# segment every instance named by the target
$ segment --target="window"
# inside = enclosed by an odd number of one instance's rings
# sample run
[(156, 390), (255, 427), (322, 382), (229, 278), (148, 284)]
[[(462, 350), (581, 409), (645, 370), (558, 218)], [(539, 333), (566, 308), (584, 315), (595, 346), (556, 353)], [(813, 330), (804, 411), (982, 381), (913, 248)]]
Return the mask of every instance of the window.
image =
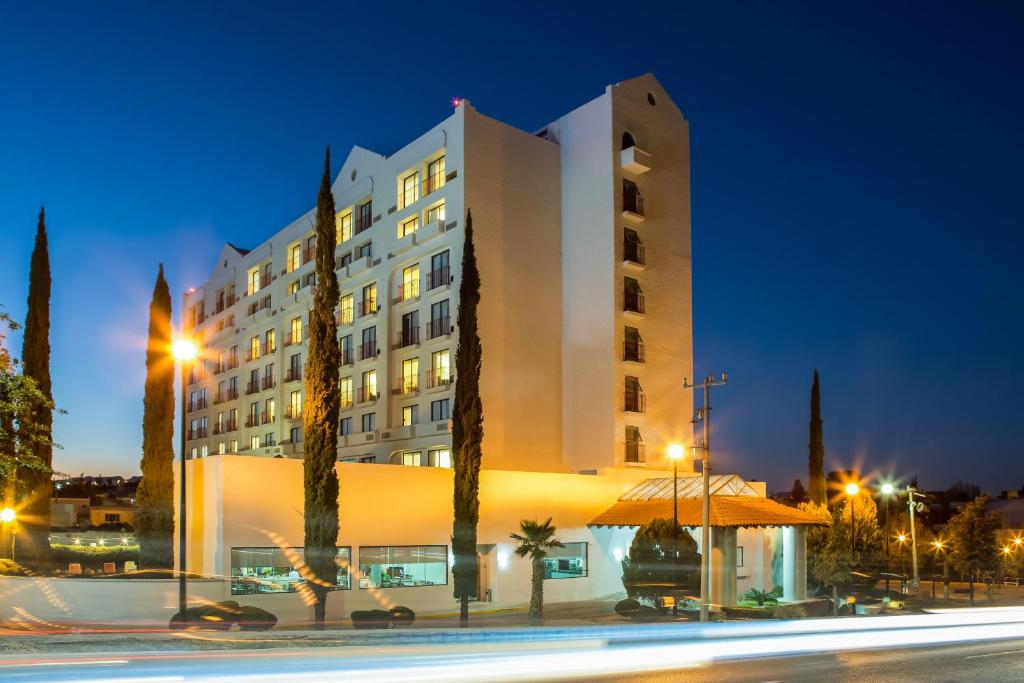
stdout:
[(264, 408), (264, 412), (262, 416), (262, 423), (271, 423), (275, 421), (276, 415), (276, 408), (275, 399), (271, 398), (265, 399)]
[(274, 363), (269, 363), (264, 367), (264, 371), (262, 383), (262, 389), (266, 390), (274, 387), (276, 383), (275, 380), (274, 367)]
[(289, 439), (291, 443), (295, 444), (302, 443), (303, 439), (302, 428), (303, 427), (297, 426), (291, 428), (289, 434)]
[(339, 324), (344, 325), (349, 325), (353, 323), (354, 319), (354, 295), (350, 293), (341, 297), (340, 301)]
[(645, 412), (645, 396), (638, 378), (634, 376), (625, 376), (625, 410), (631, 412)]
[(399, 188), (397, 206), (398, 209), (402, 209), (418, 200), (419, 196), (419, 172), (413, 172), (403, 177), (399, 182)]
[(366, 230), (372, 225), (372, 199), (358, 206), (354, 231), (356, 235)]
[(634, 463), (641, 463), (645, 461), (644, 445), (638, 427), (626, 425), (625, 430), (625, 449), (624, 458), (625, 462)]
[(404, 406), (402, 409), (402, 426), (408, 426), (418, 424), (418, 405), (414, 404), (412, 405)]
[(737, 555), (736, 553), (737, 561), (737, 568), (742, 568), (744, 565), (744, 546), (737, 546)]
[(375, 401), (378, 397), (377, 374), (376, 369), (362, 372), (362, 382), (360, 402)]
[(291, 355), (289, 359), (289, 367), (286, 373), (286, 381), (290, 382), (293, 381), (297, 381), (302, 379), (301, 354), (297, 353)]
[(298, 269), (302, 264), (302, 248), (300, 243), (295, 243), (288, 248), (287, 267), (288, 273)]
[(426, 217), (426, 224), (432, 224), (438, 221), (445, 221), (445, 203), (441, 202), (427, 210)]
[(255, 450), (259, 448), (260, 444), (259, 437), (255, 435), (250, 436), (250, 441), (249, 446), (250, 450)]
[(339, 245), (351, 238), (353, 234), (352, 211), (346, 211), (336, 214), (336, 241)]
[(341, 358), (342, 365), (350, 365), (354, 363), (354, 349), (353, 338), (351, 334), (341, 336), (340, 342)]
[(274, 432), (268, 432), (264, 434), (263, 443), (263, 447), (270, 447), (274, 446), (276, 442), (276, 438)]
[[(235, 595), (294, 592), (306, 582), (299, 574), (299, 567), (304, 566), (304, 548), (244, 547), (231, 549), (231, 593)], [(336, 589), (346, 590), (351, 588), (350, 574), (351, 558), (351, 547), (337, 547), (338, 576)]]
[(445, 421), (450, 419), (450, 406), (449, 399), (436, 400), (431, 402), (431, 421), (434, 422)]
[(226, 454), (226, 444), (223, 442), (219, 442), (217, 445), (218, 455), (222, 455)]
[(645, 248), (640, 239), (638, 232), (629, 228), (624, 228), (623, 235), (623, 260), (642, 265), (645, 263)]
[(625, 150), (630, 148), (636, 146), (636, 142), (634, 136), (629, 131), (625, 131), (622, 136), (622, 149)]
[(398, 393), (403, 394), (415, 392), (419, 390), (418, 381), (419, 373), (418, 358), (414, 357), (402, 361), (402, 375), (398, 389)]
[(200, 457), (205, 458), (208, 456), (208, 445), (204, 444), (200, 447)]
[(623, 211), (632, 213), (640, 216), (644, 216), (644, 207), (643, 198), (639, 191), (638, 186), (632, 181), (623, 178)]
[(362, 432), (366, 433), (375, 431), (376, 427), (375, 413), (366, 413), (361, 416), (361, 422)]
[(450, 381), (450, 357), (448, 348), (431, 353), (430, 386), (434, 387), (448, 384)]
[(359, 350), (359, 360), (376, 357), (377, 353), (376, 326), (370, 326), (362, 330), (361, 337), (362, 341)]
[(447, 250), (431, 256), (431, 269), (427, 277), (427, 290), (450, 284), (450, 268), (449, 261), (451, 253)]
[(407, 451), (402, 454), (402, 462), (403, 466), (420, 466), (421, 452), (417, 451)]
[(120, 523), (120, 513), (104, 513), (104, 519), (105, 523)]
[(641, 363), (645, 362), (645, 347), (641, 336), (638, 329), (633, 327), (627, 326), (625, 328), (623, 358), (626, 361), (639, 362)]
[(265, 341), (266, 353), (272, 353), (276, 351), (276, 331), (273, 329), (271, 329), (266, 331), (265, 337)]
[(451, 468), (451, 451), (446, 448), (442, 448), (438, 449), (433, 449), (428, 451), (428, 466), (432, 467)]
[(447, 545), (436, 546), (384, 546), (370, 547), (364, 546), (359, 548), (360, 588), (389, 588), (443, 585), (448, 583), (448, 560)]
[(368, 258), (372, 256), (372, 242), (367, 242), (357, 247), (356, 252), (356, 259)]
[(340, 407), (344, 408), (352, 407), (353, 402), (353, 386), (352, 377), (342, 377), (339, 381)]
[(587, 575), (587, 542), (566, 542), (563, 548), (551, 548), (544, 559), (546, 579), (562, 579), (583, 577)]
[(229, 445), (228, 452), (231, 453), (237, 453), (238, 449), (238, 443), (237, 439), (232, 439), (228, 441)]
[(286, 418), (293, 419), (301, 418), (302, 413), (302, 391), (296, 390), (290, 393), (289, 398), (289, 404), (286, 411)]
[(250, 269), (247, 273), (247, 295), (251, 295), (259, 291), (261, 282), (260, 281), (260, 267)]
[(641, 313), (645, 313), (645, 302), (644, 295), (637, 280), (629, 277), (624, 277), (624, 310), (632, 312)]
[(252, 337), (251, 337), (249, 345), (248, 360), (258, 359), (261, 355), (261, 337), (257, 335)]
[(342, 436), (346, 436), (352, 433), (352, 417), (343, 417), (339, 422), (339, 434)]
[(301, 290), (302, 286), (300, 280), (297, 279), (288, 283), (287, 294), (292, 295), (297, 294)]
[(360, 303), (360, 307), (359, 316), (364, 316), (377, 313), (377, 287), (375, 282), (362, 287), (362, 299)]
[(419, 221), (416, 215), (401, 222), (398, 227), (398, 237), (403, 238), (416, 232), (419, 228)]
[(298, 317), (291, 320), (289, 332), (286, 337), (286, 345), (297, 344), (302, 342), (302, 317)]
[(407, 267), (402, 270), (402, 279), (397, 299), (400, 302), (419, 297), (419, 289), (420, 271), (418, 263)]
[(190, 453), (190, 457), (191, 459), (195, 459), (199, 457), (198, 454), (198, 448), (196, 447), (192, 447)]
[(445, 156), (441, 156), (428, 164), (427, 169), (427, 176), (424, 189), (424, 194), (429, 194), (437, 190), (445, 184)]
[(428, 326), (428, 339), (431, 339), (450, 334), (449, 300), (445, 299), (431, 305), (431, 309), (430, 322)]

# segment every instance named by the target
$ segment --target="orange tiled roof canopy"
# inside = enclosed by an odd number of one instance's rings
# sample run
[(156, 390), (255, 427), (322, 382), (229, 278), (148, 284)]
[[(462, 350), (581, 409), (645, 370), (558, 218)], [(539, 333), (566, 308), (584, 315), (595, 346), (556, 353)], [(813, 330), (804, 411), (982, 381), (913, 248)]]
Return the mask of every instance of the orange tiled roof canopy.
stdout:
[[(712, 527), (747, 527), (824, 526), (829, 523), (809, 513), (786, 506), (769, 499), (744, 495), (734, 496), (721, 496), (713, 495), (710, 500), (710, 521)], [(671, 497), (643, 500), (621, 500), (589, 522), (587, 526), (641, 526), (657, 518), (673, 519), (673, 507)], [(682, 527), (700, 527), (702, 519), (702, 500), (698, 498), (679, 498), (678, 503), (678, 518)]]

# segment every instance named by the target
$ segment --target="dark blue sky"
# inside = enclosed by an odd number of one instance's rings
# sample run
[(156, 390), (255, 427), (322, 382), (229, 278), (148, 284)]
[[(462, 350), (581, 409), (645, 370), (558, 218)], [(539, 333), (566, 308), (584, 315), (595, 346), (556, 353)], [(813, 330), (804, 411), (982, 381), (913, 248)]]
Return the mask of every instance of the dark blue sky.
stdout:
[(679, 3), (617, 3), (609, 10), (592, 3), (423, 4), (414, 3), (244, 4), (218, 7), (105, 2), (91, 4), (5, 3), (0, 19), (0, 305), (23, 319), (31, 242), (39, 203), (47, 206), (54, 273), (54, 377), (56, 401), (70, 413), (56, 421), (59, 470), (125, 474), (136, 471), (141, 441), (141, 400), (146, 310), (158, 261), (166, 262), (174, 292), (202, 282), (222, 241), (255, 245), (315, 203), (324, 144), (336, 149), (335, 168), (353, 143), (388, 153), (449, 114), (451, 96), (467, 97), (483, 112), (531, 131), (599, 94), (605, 85), (652, 70), (687, 114), (694, 142), (695, 343), (698, 373), (728, 369), (731, 383), (715, 395), (715, 466), (784, 487), (805, 474), (809, 384), (815, 366), (822, 375), (828, 465), (885, 469), (939, 487), (961, 477), (993, 490), (1024, 485), (1024, 422), (1017, 388), (1022, 385), (1021, 199), (1024, 194), (1024, 7), (1019, 3)]

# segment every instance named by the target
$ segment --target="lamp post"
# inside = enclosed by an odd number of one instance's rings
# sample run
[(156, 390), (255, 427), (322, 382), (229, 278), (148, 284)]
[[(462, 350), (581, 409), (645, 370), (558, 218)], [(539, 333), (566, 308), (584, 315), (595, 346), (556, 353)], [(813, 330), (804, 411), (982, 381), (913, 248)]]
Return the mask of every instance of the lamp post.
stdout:
[[(931, 542), (934, 548), (934, 557), (937, 561), (938, 556), (942, 553), (944, 547), (944, 543), (941, 539), (937, 539)], [(936, 571), (935, 562), (933, 559), (933, 565), (932, 596), (933, 600), (936, 596)]]
[(11, 507), (5, 507), (0, 512), (0, 521), (5, 529), (10, 538), (9, 556), (12, 562), (16, 560), (15, 553), (15, 524), (17, 517), (15, 509)]
[(855, 523), (855, 500), (860, 491), (860, 487), (856, 482), (851, 482), (845, 485), (845, 493), (849, 496), (850, 504), (850, 510), (851, 556), (851, 565), (855, 560), (856, 538), (855, 534), (856, 530)]
[[(668, 449), (668, 456), (673, 464), (673, 583), (678, 585), (679, 574), (678, 565), (678, 531), (679, 527), (678, 516), (678, 461), (682, 456), (684, 451), (682, 446), (678, 444), (671, 444)], [(673, 615), (677, 614), (677, 605), (676, 596), (673, 596)]]
[[(907, 539), (906, 534), (901, 532), (896, 539), (900, 546), (900, 569), (901, 576), (905, 577), (905, 571), (904, 550)], [(906, 584), (905, 579), (901, 579), (901, 592), (906, 595), (906, 591), (902, 587)]]
[(889, 574), (891, 573), (890, 564), (890, 541), (889, 537), (890, 533), (889, 518), (890, 499), (895, 490), (894, 484), (888, 482), (884, 482), (880, 489), (885, 505), (885, 515), (884, 519), (885, 529), (885, 547), (886, 567), (885, 590), (888, 595), (890, 587), (889, 582)]
[(198, 355), (198, 348), (193, 340), (182, 338), (175, 341), (172, 345), (172, 356), (180, 362), (181, 387), (180, 446), (179, 519), (179, 612), (184, 621), (187, 604), (187, 591), (186, 562), (187, 543), (186, 524), (186, 422), (186, 379), (187, 369), (190, 364)]

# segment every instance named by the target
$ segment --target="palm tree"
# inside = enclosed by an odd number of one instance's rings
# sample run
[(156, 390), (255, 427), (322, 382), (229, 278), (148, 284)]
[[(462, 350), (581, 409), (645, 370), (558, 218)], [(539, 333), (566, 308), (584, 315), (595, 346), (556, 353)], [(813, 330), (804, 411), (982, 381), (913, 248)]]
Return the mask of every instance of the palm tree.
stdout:
[(550, 516), (545, 522), (539, 523), (535, 520), (522, 520), (520, 524), (521, 534), (513, 533), (509, 536), (518, 543), (515, 553), (520, 557), (529, 557), (532, 561), (531, 597), (529, 611), (529, 617), (531, 624), (538, 624), (542, 621), (543, 603), (543, 583), (545, 576), (545, 570), (544, 559), (551, 549), (564, 547), (563, 543), (554, 537), (556, 530), (551, 524)]

